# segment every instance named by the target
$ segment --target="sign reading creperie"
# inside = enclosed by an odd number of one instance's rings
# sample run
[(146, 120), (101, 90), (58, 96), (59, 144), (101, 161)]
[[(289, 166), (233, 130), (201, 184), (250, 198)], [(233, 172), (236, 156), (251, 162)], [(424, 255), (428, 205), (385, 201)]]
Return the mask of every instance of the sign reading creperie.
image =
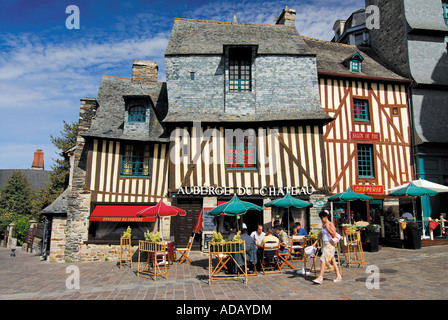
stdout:
[(353, 187), (353, 191), (357, 193), (368, 194), (384, 194), (384, 186), (380, 185), (371, 186), (365, 185), (354, 185)]

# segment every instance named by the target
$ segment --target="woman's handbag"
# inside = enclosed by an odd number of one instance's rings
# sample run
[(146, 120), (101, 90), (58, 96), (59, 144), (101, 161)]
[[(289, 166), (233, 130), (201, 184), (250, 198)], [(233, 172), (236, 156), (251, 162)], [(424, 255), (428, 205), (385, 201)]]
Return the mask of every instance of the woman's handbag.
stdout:
[(316, 247), (313, 246), (309, 246), (305, 248), (305, 254), (307, 258), (312, 258), (315, 254), (317, 250)]
[(330, 239), (332, 240), (331, 241), (332, 245), (336, 245), (340, 240), (341, 239), (341, 235), (340, 234), (336, 232), (335, 237)]

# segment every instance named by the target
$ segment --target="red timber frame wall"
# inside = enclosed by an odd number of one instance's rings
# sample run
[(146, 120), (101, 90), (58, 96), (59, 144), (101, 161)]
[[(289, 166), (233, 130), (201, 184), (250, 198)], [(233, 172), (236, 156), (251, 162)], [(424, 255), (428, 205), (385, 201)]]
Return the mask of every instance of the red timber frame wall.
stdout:
[[(387, 194), (387, 190), (394, 187), (412, 180), (413, 174), (411, 151), (411, 141), (410, 122), (406, 90), (407, 82), (381, 81), (376, 81), (372, 79), (354, 79), (325, 75), (319, 75), (321, 105), (328, 115), (335, 119), (324, 128), (324, 141), (326, 148), (328, 183), (330, 187), (330, 193), (333, 194), (345, 191), (349, 187), (356, 187), (361, 193)], [(360, 176), (359, 172), (358, 149), (368, 145), (372, 153), (372, 167), (373, 173), (371, 177)], [(355, 119), (354, 100), (367, 102), (368, 107), (367, 120), (361, 121)], [(369, 189), (368, 192), (360, 186), (370, 186), (374, 185), (376, 189)]]

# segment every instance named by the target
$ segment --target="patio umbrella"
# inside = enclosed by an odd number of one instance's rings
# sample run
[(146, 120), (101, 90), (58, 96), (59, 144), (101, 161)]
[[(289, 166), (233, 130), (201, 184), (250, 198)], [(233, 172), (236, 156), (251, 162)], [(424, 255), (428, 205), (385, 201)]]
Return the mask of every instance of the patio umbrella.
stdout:
[[(419, 178), (421, 179), (411, 181), (415, 186), (420, 187), (426, 188), (431, 190), (439, 192), (439, 193), (448, 192), (448, 187), (443, 185), (439, 184), (423, 179)], [(409, 185), (409, 183), (406, 183), (406, 184), (398, 186), (387, 191), (393, 192), (399, 189), (401, 189)]]
[[(169, 206), (165, 204), (161, 199), (156, 206), (151, 206), (153, 207), (146, 208), (137, 213), (137, 216), (142, 217), (156, 217), (157, 219), (156, 226), (160, 221), (159, 217), (175, 216), (178, 215), (185, 216), (187, 212), (183, 210), (174, 206)], [(163, 239), (163, 234), (162, 237)]]
[(312, 206), (312, 204), (299, 199), (293, 198), (288, 192), (285, 197), (271, 201), (263, 205), (266, 207), (288, 208), (288, 236), (289, 234), (290, 227), (289, 222), (289, 211), (290, 207), (301, 208), (313, 207)]
[[(413, 182), (411, 182), (398, 189), (393, 188), (396, 190), (388, 194), (394, 196), (404, 196), (421, 197), (427, 195), (433, 196), (438, 194), (438, 192), (428, 188), (416, 186)], [(423, 235), (425, 235), (426, 234), (425, 225), (423, 217), (424, 217), (423, 210), (422, 211), (422, 215)], [(413, 205), (414, 215), (415, 217), (415, 207), (414, 198), (413, 200)]]
[(208, 213), (217, 216), (217, 215), (224, 214), (229, 216), (233, 216), (237, 217), (237, 216), (245, 214), (247, 211), (252, 210), (262, 211), (264, 208), (249, 202), (241, 201), (235, 194), (232, 199), (228, 202), (222, 204), (216, 207)]
[[(344, 192), (340, 193), (339, 193), (332, 196), (328, 198), (328, 201), (334, 202), (337, 201), (343, 201), (347, 202), (347, 209), (349, 215), (350, 213), (350, 201), (362, 200), (363, 201), (369, 201), (373, 199), (372, 197), (359, 193), (354, 192), (350, 187)], [(333, 211), (332, 214), (333, 216)]]

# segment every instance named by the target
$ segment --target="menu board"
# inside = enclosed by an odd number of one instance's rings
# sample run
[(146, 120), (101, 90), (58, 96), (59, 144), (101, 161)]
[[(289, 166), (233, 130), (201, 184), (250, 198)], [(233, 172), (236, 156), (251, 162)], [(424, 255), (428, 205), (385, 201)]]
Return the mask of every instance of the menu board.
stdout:
[(203, 208), (203, 231), (214, 231), (216, 228), (214, 224), (214, 222), (215, 216), (210, 215), (209, 213), (213, 208)]

